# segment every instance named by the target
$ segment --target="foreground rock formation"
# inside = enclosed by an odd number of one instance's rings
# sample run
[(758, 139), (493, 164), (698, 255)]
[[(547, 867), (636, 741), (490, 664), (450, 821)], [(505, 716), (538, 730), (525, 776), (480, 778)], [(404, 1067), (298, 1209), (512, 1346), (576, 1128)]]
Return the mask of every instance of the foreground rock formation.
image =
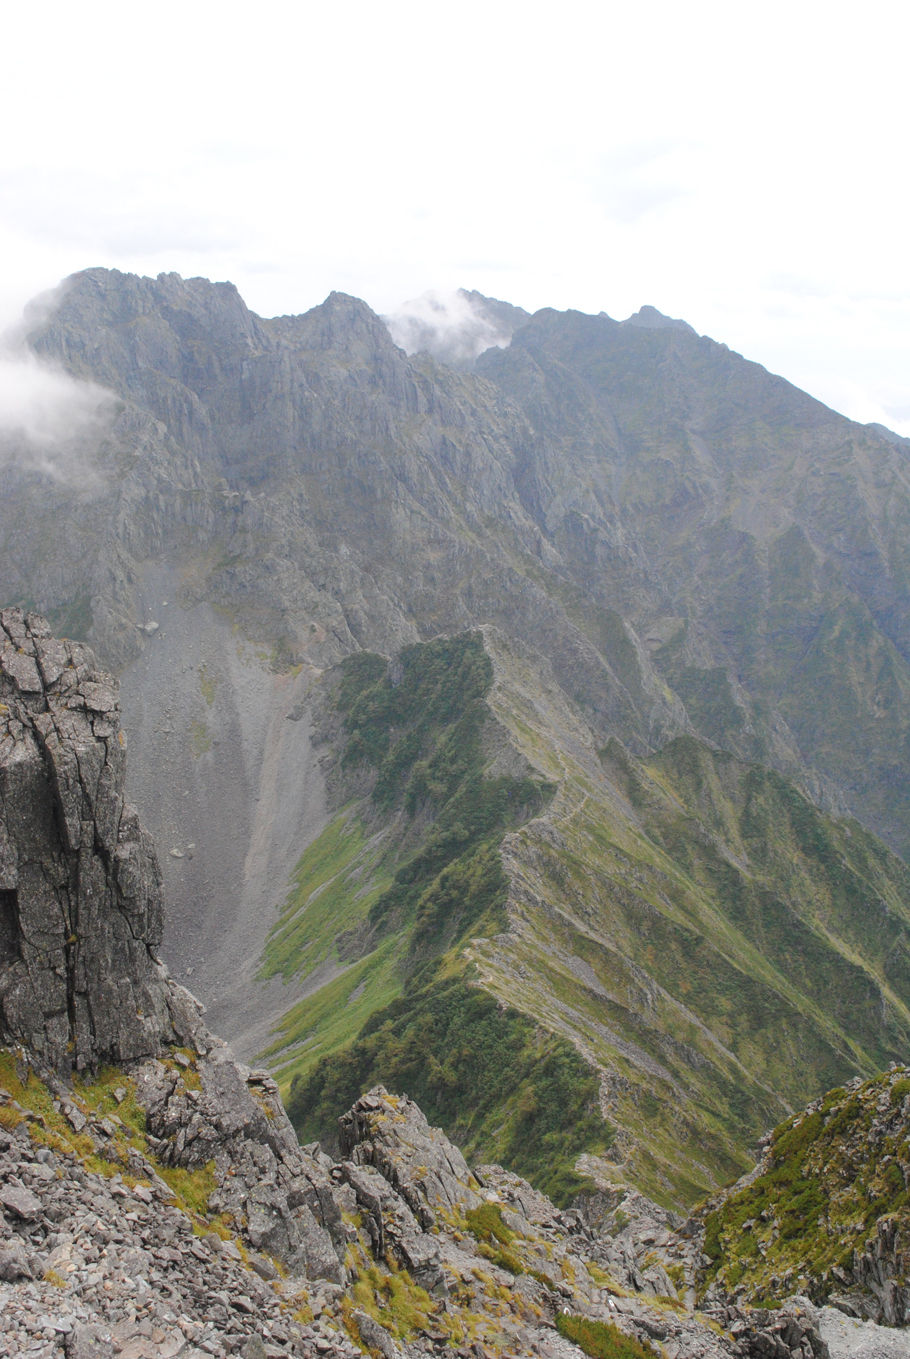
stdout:
[(694, 1310), (691, 1284), (701, 1260), (698, 1241), (681, 1245), (672, 1219), (641, 1200), (562, 1212), (527, 1182), (495, 1165), (470, 1170), (461, 1154), (410, 1100), (379, 1087), (359, 1098), (341, 1123), (338, 1159), (297, 1143), (270, 1076), (239, 1064), (155, 957), (162, 907), (154, 850), (123, 801), (123, 755), (115, 689), (84, 649), (54, 642), (42, 620), (11, 609), (3, 612), (0, 772), (4, 919), (0, 968), (0, 1176), (0, 1354), (80, 1359), (186, 1359), (238, 1354), (248, 1359), (367, 1353), (393, 1358), (444, 1353), (473, 1359), (520, 1354), (569, 1359), (586, 1324), (622, 1345), (624, 1335), (668, 1359), (827, 1359), (821, 1316), (803, 1302), (773, 1312), (745, 1310), (719, 1299), (713, 1314)]
[(163, 928), (161, 881), (153, 846), (123, 796), (125, 753), (115, 682), (100, 672), (88, 648), (52, 638), (45, 621), (11, 608), (0, 612), (0, 1029), (8, 1039), (23, 1041), (47, 1067), (60, 1071), (148, 1056), (164, 1042), (185, 1040), (198, 1018), (198, 1008), (187, 994), (170, 982), (156, 955)]
[[(563, 1359), (580, 1352), (555, 1327), (566, 1315), (608, 1325), (671, 1359), (745, 1359), (749, 1356), (828, 1357), (810, 1307), (751, 1313), (728, 1307), (711, 1316), (690, 1311), (675, 1297), (656, 1295), (641, 1242), (636, 1252), (595, 1236), (577, 1213), (562, 1213), (524, 1181), (494, 1166), (471, 1172), (458, 1151), (425, 1120), (413, 1102), (378, 1089), (361, 1098), (344, 1121), (345, 1158), (334, 1164), (314, 1151), (299, 1154), (314, 1176), (296, 1186), (339, 1231), (344, 1255), (284, 1254), (292, 1269), (281, 1268), (285, 1228), (268, 1228), (278, 1194), (265, 1175), (257, 1194), (245, 1194), (249, 1219), (243, 1223), (242, 1196), (215, 1187), (201, 1207), (190, 1202), (200, 1186), (161, 1161), (162, 1139), (130, 1128), (152, 1081), (166, 1069), (177, 1100), (195, 1090), (198, 1064), (166, 1058), (82, 1087), (43, 1105), (36, 1078), (5, 1077), (17, 1093), (0, 1098), (0, 1295), (5, 1327), (0, 1354), (68, 1355), (72, 1359), (126, 1353), (133, 1359), (239, 1354), (249, 1359), (290, 1355), (378, 1353), (389, 1359), (447, 1353), (471, 1359), (511, 1354)], [(265, 1144), (234, 1134), (233, 1147), (254, 1158)], [(211, 1168), (201, 1176), (207, 1190), (217, 1177)], [(87, 1148), (99, 1169), (87, 1169)]]

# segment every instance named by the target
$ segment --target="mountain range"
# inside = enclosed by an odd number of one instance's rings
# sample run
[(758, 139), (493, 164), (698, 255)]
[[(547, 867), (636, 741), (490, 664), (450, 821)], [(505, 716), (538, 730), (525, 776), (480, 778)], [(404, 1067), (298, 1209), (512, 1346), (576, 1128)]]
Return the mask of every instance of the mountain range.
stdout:
[(42, 610), (58, 632), (86, 640), (121, 677), (133, 795), (163, 852), (168, 911), (163, 948), (171, 969), (207, 1002), (214, 1027), (274, 1070), (299, 1133), (331, 1143), (337, 1119), (371, 1083), (403, 1088), (473, 1153), (502, 1161), (564, 1200), (584, 1182), (628, 1184), (678, 1208), (744, 1170), (760, 1133), (821, 1091), (905, 1057), (910, 1033), (910, 759), (910, 448), (886, 431), (850, 422), (760, 367), (648, 307), (629, 319), (520, 309), (466, 294), (480, 339), (410, 336), (427, 348), (409, 356), (366, 304), (337, 293), (302, 317), (257, 318), (230, 284), (86, 270), (31, 313), (26, 340), (33, 354), (103, 393), (101, 423), (72, 440), (49, 469), (20, 436), (6, 436), (0, 467), (0, 598)]

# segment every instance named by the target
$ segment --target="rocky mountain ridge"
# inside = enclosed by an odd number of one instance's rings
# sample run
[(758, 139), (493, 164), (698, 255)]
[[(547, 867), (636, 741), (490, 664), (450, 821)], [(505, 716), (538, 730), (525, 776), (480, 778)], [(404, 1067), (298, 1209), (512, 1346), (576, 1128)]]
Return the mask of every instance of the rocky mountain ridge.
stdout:
[[(470, 1172), (462, 1156), (408, 1099), (378, 1089), (359, 1099), (342, 1122), (339, 1161), (297, 1144), (269, 1076), (243, 1067), (205, 1027), (191, 998), (176, 988), (154, 959), (155, 911), (133, 921), (133, 941), (149, 957), (146, 977), (127, 1007), (118, 991), (89, 988), (87, 977), (109, 975), (117, 921), (132, 896), (97, 895), (79, 917), (80, 954), (50, 952), (51, 965), (73, 1003), (67, 1012), (72, 1042), (64, 1044), (41, 1006), (13, 1005), (41, 942), (31, 934), (34, 904), (48, 880), (25, 872), (37, 850), (36, 824), (48, 839), (38, 863), (51, 863), (68, 849), (77, 824), (80, 882), (94, 883), (103, 869), (117, 881), (111, 845), (142, 846), (143, 882), (156, 884), (153, 850), (123, 806), (123, 759), (96, 778), (94, 801), (84, 801), (87, 770), (103, 771), (108, 741), (121, 750), (115, 687), (84, 649), (55, 645), (43, 620), (8, 609), (1, 618), (9, 645), (1, 651), (4, 737), (0, 750), (6, 871), (17, 870), (0, 965), (0, 1037), (11, 1046), (0, 1054), (0, 1271), (5, 1354), (191, 1359), (210, 1354), (261, 1356), (374, 1353), (386, 1356), (531, 1354), (566, 1359), (598, 1337), (620, 1347), (630, 1336), (674, 1359), (742, 1359), (767, 1353), (824, 1359), (828, 1352), (813, 1315), (798, 1307), (773, 1316), (725, 1309), (719, 1321), (690, 1310), (678, 1298), (657, 1296), (673, 1280), (640, 1253), (641, 1241), (615, 1242), (576, 1212), (562, 1213), (525, 1182), (493, 1165)], [(39, 781), (28, 736), (52, 725), (59, 739), (38, 751), (47, 776)], [(79, 771), (78, 822), (66, 823), (74, 784), (60, 781), (60, 770)], [(10, 793), (24, 770), (29, 790), (29, 816)]]
[[(181, 560), (183, 600), (205, 598), (284, 654), (321, 665), (361, 646), (390, 654), (407, 642), (483, 622), (536, 640), (603, 736), (617, 735), (637, 753), (689, 728), (741, 755), (778, 765), (902, 846), (899, 752), (907, 736), (908, 563), (905, 533), (910, 473), (904, 451), (690, 329), (542, 311), (516, 328), (507, 349), (491, 348), (468, 373), (400, 351), (365, 303), (336, 294), (304, 316), (264, 320), (249, 313), (233, 287), (169, 275), (153, 281), (94, 269), (73, 277), (31, 335), (36, 352), (115, 392), (121, 404), (99, 458), (109, 486), (101, 504), (41, 487), (70, 524), (80, 563), (64, 582), (35, 522), (44, 518), (31, 490), (6, 469), (7, 531), (19, 552), (4, 589), (79, 614), (108, 663), (122, 664), (142, 646), (137, 603), (146, 563)], [(824, 731), (814, 701), (821, 682), (829, 697)]]
[(572, 1191), (575, 1160), (583, 1151), (586, 1174), (636, 1185), (661, 1202), (682, 1208), (750, 1165), (749, 1144), (815, 1089), (900, 1058), (910, 1032), (901, 959), (907, 944), (909, 880), (903, 865), (857, 827), (829, 820), (779, 776), (682, 736), (649, 761), (636, 761), (617, 742), (604, 749), (532, 659), (492, 629), (408, 647), (390, 663), (363, 653), (323, 676), (312, 713), (332, 818), (304, 855), (264, 954), (269, 974), (283, 974), (292, 1004), (266, 1054), (303, 1138), (331, 1138), (336, 1120), (362, 1088), (383, 1079), (403, 1086), (473, 1155), (501, 1159), (558, 1197)]

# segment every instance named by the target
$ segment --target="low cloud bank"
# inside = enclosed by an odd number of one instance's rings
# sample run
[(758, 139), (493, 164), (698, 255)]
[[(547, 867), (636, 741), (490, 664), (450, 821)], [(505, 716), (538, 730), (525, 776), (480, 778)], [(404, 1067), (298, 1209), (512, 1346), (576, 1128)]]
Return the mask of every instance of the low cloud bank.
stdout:
[(110, 426), (116, 399), (110, 391), (74, 378), (36, 356), (24, 345), (22, 320), (17, 321), (0, 335), (0, 468), (15, 466), (23, 470), (40, 473), (57, 480), (85, 481), (90, 478), (92, 454)]
[(516, 325), (510, 314), (525, 315), (519, 309), (484, 298), (479, 294), (458, 290), (453, 292), (430, 291), (405, 303), (394, 313), (383, 318), (395, 342), (408, 353), (426, 352), (446, 362), (458, 364), (468, 364), (490, 347), (508, 347)]

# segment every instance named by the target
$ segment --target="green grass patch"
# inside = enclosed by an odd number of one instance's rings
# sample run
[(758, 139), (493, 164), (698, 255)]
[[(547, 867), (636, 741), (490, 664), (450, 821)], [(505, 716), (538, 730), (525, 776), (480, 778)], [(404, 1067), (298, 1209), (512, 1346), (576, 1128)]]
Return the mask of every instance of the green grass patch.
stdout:
[(403, 942), (391, 936), (366, 957), (348, 968), (340, 975), (297, 1003), (281, 1020), (275, 1031), (276, 1039), (262, 1056), (274, 1070), (286, 1101), (291, 1087), (305, 1077), (317, 1063), (344, 1048), (353, 1041), (373, 1014), (387, 1006), (399, 996), (402, 988), (400, 967)]
[(493, 1203), (484, 1203), (467, 1211), (465, 1215), (466, 1225), (478, 1241), (489, 1243), (495, 1241), (503, 1245), (509, 1245), (515, 1238), (515, 1233), (504, 1223), (500, 1206)]
[(904, 1230), (910, 1229), (907, 1184), (910, 1180), (910, 1154), (899, 1102), (892, 1102), (891, 1092), (908, 1078), (888, 1074), (868, 1082), (854, 1093), (833, 1092), (812, 1112), (789, 1119), (774, 1131), (759, 1177), (726, 1199), (706, 1217), (704, 1250), (711, 1260), (704, 1282), (715, 1281), (728, 1290), (742, 1284), (751, 1302), (807, 1287), (816, 1301), (823, 1301), (831, 1289), (844, 1287), (831, 1270), (850, 1268), (854, 1250), (864, 1250), (882, 1218), (896, 1217)]
[(198, 669), (200, 689), (207, 706), (211, 707), (214, 703), (220, 676), (209, 668), (205, 662)]
[[(371, 1264), (359, 1270), (350, 1292), (351, 1302), (403, 1341), (411, 1339), (430, 1328), (432, 1318), (437, 1310), (428, 1293), (413, 1281), (409, 1273), (390, 1262), (387, 1273)], [(353, 1307), (349, 1304), (341, 1309), (350, 1333), (360, 1339)]]
[(558, 1312), (555, 1324), (560, 1334), (574, 1343), (593, 1359), (658, 1359), (657, 1353), (652, 1347), (621, 1331), (614, 1324)]
[(509, 1248), (488, 1243), (479, 1243), (477, 1252), (492, 1263), (512, 1274), (516, 1277), (526, 1272), (524, 1262)]
[(189, 731), (191, 751), (194, 758), (200, 758), (211, 750), (213, 746), (213, 739), (212, 734), (204, 720), (198, 719), (191, 724)]
[(280, 974), (286, 981), (295, 976), (305, 976), (327, 958), (338, 956), (337, 937), (364, 919), (388, 883), (388, 875), (381, 872), (379, 848), (369, 849), (370, 842), (361, 822), (350, 810), (340, 812), (304, 853), (295, 870), (292, 889), (266, 943), (259, 975), (264, 979)]
[(144, 1137), (146, 1130), (146, 1119), (145, 1112), (136, 1099), (134, 1082), (126, 1075), (122, 1068), (106, 1066), (90, 1077), (74, 1076), (74, 1091), (85, 1105), (101, 1118), (114, 1114), (136, 1137)]
[(173, 1191), (176, 1205), (192, 1216), (205, 1219), (209, 1216), (208, 1201), (217, 1186), (214, 1160), (203, 1166), (192, 1169), (172, 1166), (159, 1166), (158, 1173)]
[(465, 1215), (466, 1224), (479, 1243), (479, 1253), (499, 1267), (517, 1276), (527, 1271), (524, 1263), (510, 1247), (516, 1235), (503, 1221), (501, 1210), (497, 1204), (485, 1203), (467, 1211)]
[(893, 1105), (901, 1104), (910, 1092), (910, 1079), (905, 1078), (898, 1081), (891, 1087), (890, 1094), (890, 1100)]

